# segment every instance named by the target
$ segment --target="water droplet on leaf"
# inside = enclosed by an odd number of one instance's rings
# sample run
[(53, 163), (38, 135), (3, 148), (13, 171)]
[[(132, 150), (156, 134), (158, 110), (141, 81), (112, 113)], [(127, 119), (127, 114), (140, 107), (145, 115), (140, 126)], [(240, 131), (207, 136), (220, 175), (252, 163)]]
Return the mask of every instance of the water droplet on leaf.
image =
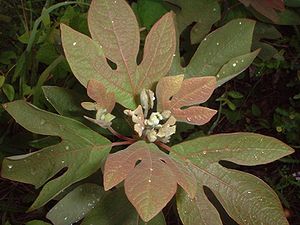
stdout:
[(13, 168), (13, 165), (8, 165), (8, 168), (11, 169)]
[(78, 43), (76, 42), (74, 42), (73, 45), (74, 46)]
[(41, 118), (40, 125), (44, 125), (46, 122), (43, 118), (42, 120)]
[(235, 67), (236, 67), (237, 64), (235, 63), (234, 62), (232, 66)]

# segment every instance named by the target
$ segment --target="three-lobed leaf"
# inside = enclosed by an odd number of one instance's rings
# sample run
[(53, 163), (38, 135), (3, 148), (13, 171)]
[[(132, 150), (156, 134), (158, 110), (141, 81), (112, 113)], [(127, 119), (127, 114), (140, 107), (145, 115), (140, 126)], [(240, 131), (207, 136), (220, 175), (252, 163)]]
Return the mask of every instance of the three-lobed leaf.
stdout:
[[(175, 30), (172, 13), (168, 13), (161, 18), (151, 29), (146, 39), (144, 50), (143, 59), (140, 65), (136, 64), (140, 41), (139, 32), (139, 28), (135, 17), (129, 5), (123, 0), (117, 0), (115, 1), (107, 0), (92, 1), (88, 16), (89, 29), (92, 37), (92, 39), (76, 31), (65, 25), (61, 25), (62, 35), (62, 42), (66, 57), (74, 74), (81, 83), (86, 87), (88, 81), (93, 79), (99, 81), (106, 87), (109, 92), (115, 93), (117, 102), (128, 108), (134, 109), (137, 105), (135, 99), (143, 88), (149, 89), (156, 82), (162, 77), (166, 75), (170, 68), (176, 45), (175, 34)], [(116, 65), (116, 68), (111, 68), (107, 61), (107, 59)]]
[[(58, 136), (63, 140), (58, 144), (44, 148), (38, 151), (24, 155), (19, 155), (5, 158), (2, 164), (2, 169), (1, 173), (2, 177), (21, 182), (32, 184), (37, 188), (43, 187), (38, 197), (30, 208), (31, 211), (42, 206), (57, 195), (63, 190), (72, 184), (89, 176), (100, 168), (103, 161), (112, 147), (110, 141), (81, 123), (75, 120), (41, 110), (30, 104), (24, 101), (20, 100), (3, 105), (9, 113), (21, 126), (34, 133), (43, 135)], [(55, 178), (53, 177), (65, 168), (66, 170), (63, 174)]]
[(110, 189), (124, 180), (125, 191), (129, 200), (137, 210), (143, 220), (147, 222), (160, 212), (173, 197), (177, 189), (177, 182), (192, 198), (195, 194), (196, 181), (193, 175), (184, 165), (184, 163), (177, 161), (160, 150), (155, 144), (138, 141), (122, 151), (109, 155), (105, 164), (104, 171), (104, 186), (105, 190)]
[[(280, 141), (273, 138), (257, 134), (247, 133), (234, 133), (232, 134), (226, 134), (214, 135), (207, 137), (202, 137), (173, 146), (172, 154), (190, 163), (189, 167), (193, 172), (197, 179), (198, 185), (197, 193), (194, 199), (189, 198), (184, 192), (180, 192), (177, 196), (177, 202), (179, 214), (184, 224), (190, 225), (195, 224), (213, 224), (220, 225), (222, 224), (217, 212), (208, 201), (203, 190), (203, 186), (208, 187), (215, 195), (229, 215), (239, 224), (255, 225), (259, 224), (266, 225), (270, 224), (279, 225), (288, 224), (283, 212), (280, 202), (277, 196), (271, 188), (261, 180), (252, 175), (242, 172), (225, 168), (218, 163), (221, 159), (244, 165), (256, 165), (268, 163), (275, 160), (292, 153), (294, 150)], [(191, 209), (190, 213), (184, 213), (189, 209)], [(214, 223), (209, 219), (213, 217)]]
[(200, 106), (193, 106), (197, 104), (204, 103), (210, 97), (214, 90), (216, 86), (216, 78), (211, 76), (212, 77), (204, 77), (192, 78), (184, 80), (182, 74), (177, 76), (170, 76), (162, 78), (158, 83), (156, 89), (156, 94), (158, 101), (158, 111), (169, 110), (176, 119), (176, 120), (192, 124), (201, 125), (205, 124), (215, 115), (217, 111), (215, 110)]

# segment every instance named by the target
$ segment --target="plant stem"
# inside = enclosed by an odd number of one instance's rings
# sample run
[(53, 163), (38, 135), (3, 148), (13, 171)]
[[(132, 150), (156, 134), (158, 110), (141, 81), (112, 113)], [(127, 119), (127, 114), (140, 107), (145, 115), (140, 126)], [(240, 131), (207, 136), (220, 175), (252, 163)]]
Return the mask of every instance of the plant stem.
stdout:
[(129, 141), (118, 142), (114, 142), (112, 143), (112, 147), (117, 146), (125, 145), (129, 145), (133, 144), (136, 140), (134, 140), (132, 139), (131, 141), (127, 140)]
[(156, 144), (164, 149), (169, 152), (173, 152), (172, 151), (171, 147), (170, 147), (167, 145), (159, 141), (156, 141), (155, 144)]
[(114, 130), (112, 127), (108, 127), (108, 130), (114, 135), (120, 139), (128, 141), (135, 141), (135, 139), (130, 138), (123, 135)]

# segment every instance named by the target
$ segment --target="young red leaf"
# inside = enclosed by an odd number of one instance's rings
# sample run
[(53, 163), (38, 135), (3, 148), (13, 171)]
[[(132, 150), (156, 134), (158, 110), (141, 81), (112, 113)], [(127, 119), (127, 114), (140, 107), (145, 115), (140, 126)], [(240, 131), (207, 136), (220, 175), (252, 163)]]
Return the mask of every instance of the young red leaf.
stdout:
[(92, 99), (100, 106), (107, 110), (108, 113), (110, 113), (113, 109), (115, 105), (115, 97), (114, 93), (110, 92), (108, 92), (103, 84), (96, 80), (90, 80), (88, 83), (87, 90), (88, 96)]
[[(170, 110), (173, 116), (179, 121), (185, 122), (191, 124), (202, 125), (206, 123), (215, 115), (217, 111), (209, 108), (199, 106), (192, 106), (193, 105), (203, 103), (208, 100), (214, 90), (216, 86), (216, 77), (197, 77), (184, 80), (182, 75), (178, 75), (180, 76), (166, 77), (161, 79), (158, 84), (156, 89), (156, 93), (158, 101), (158, 110), (161, 111), (166, 110)], [(187, 107), (191, 106), (193, 107), (182, 109), (182, 107)]]
[(276, 10), (280, 11), (284, 11), (285, 7), (284, 6), (284, 1), (282, 0), (238, 0), (241, 2), (247, 7), (251, 5), (255, 10), (273, 21), (274, 22), (278, 21), (278, 16)]
[(151, 219), (161, 211), (171, 199), (176, 192), (177, 188), (177, 183), (186, 191), (191, 198), (195, 197), (196, 187), (196, 181), (192, 173), (185, 166), (161, 151), (159, 149), (156, 145), (147, 143), (143, 141), (140, 141), (133, 144), (126, 149), (110, 155), (107, 159), (104, 170), (104, 186), (105, 190), (110, 189), (124, 180), (125, 180), (125, 191), (129, 200), (134, 206), (144, 221), (148, 221)]
[[(94, 79), (99, 81), (106, 87), (108, 91), (115, 93), (116, 101), (128, 108), (133, 109), (137, 107), (136, 98), (143, 88), (148, 89), (169, 71), (176, 46), (175, 29), (172, 13), (168, 13), (161, 18), (153, 27), (147, 36), (144, 51), (144, 58), (139, 66), (136, 63), (140, 40), (138, 23), (129, 5), (123, 0), (93, 0), (89, 11), (88, 18), (89, 28), (92, 39), (75, 31), (64, 25), (61, 26), (62, 34), (62, 42), (66, 57), (74, 74), (79, 81), (85, 86), (89, 80)], [(106, 58), (115, 63), (116, 68), (112, 69), (108, 64)]]

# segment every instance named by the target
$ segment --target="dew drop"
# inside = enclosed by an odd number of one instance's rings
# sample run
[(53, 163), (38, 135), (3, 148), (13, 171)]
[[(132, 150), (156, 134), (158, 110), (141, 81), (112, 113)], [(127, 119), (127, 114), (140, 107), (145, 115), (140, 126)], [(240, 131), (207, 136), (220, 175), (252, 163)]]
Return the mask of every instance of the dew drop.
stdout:
[(175, 55), (177, 54), (173, 54), (173, 57), (177, 56)]
[(94, 205), (92, 203), (88, 203), (88, 207), (90, 207)]
[(44, 125), (46, 122), (43, 118), (42, 120), (41, 118), (40, 125)]
[(217, 43), (216, 43), (218, 47), (220, 44), (218, 41)]
[(111, 22), (114, 23), (113, 19)]
[(236, 67), (237, 64), (235, 63), (234, 62), (232, 66), (235, 67)]
[(215, 77), (219, 78), (221, 76), (219, 74)]
[(74, 46), (78, 43), (76, 42), (74, 42), (73, 45)]
[(240, 20), (239, 24), (241, 25), (242, 23)]
[(8, 168), (11, 169), (13, 168), (13, 165), (8, 165)]
[(114, 1), (115, 4), (117, 1)]
[(214, 13), (217, 9), (215, 8), (213, 8)]
[(250, 194), (253, 192), (249, 191), (246, 193)]
[(150, 171), (153, 171), (153, 168), (150, 168)]
[(64, 220), (67, 220), (68, 218), (69, 217), (65, 217)]
[(60, 162), (63, 164), (66, 162), (63, 160)]
[(148, 182), (151, 183), (152, 182), (149, 178)]
[(66, 146), (65, 149), (68, 150), (71, 148), (68, 146)]
[(207, 155), (207, 151), (203, 151), (204, 156), (206, 153)]
[(187, 121), (189, 121), (190, 123), (191, 119), (192, 118), (187, 117), (187, 119), (186, 117)]
[(244, 61), (242, 58), (241, 62), (243, 63)]
[(204, 41), (208, 40), (206, 39), (208, 38), (204, 38)]

